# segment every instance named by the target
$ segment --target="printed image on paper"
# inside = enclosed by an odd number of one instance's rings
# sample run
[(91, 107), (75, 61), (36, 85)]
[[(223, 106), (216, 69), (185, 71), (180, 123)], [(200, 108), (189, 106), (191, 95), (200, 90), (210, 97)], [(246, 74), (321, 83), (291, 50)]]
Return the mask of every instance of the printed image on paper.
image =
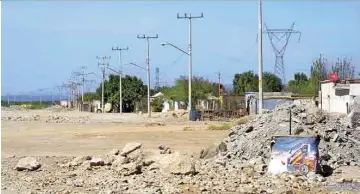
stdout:
[(268, 170), (271, 173), (276, 174), (288, 171), (295, 172), (303, 174), (307, 174), (311, 172), (316, 173), (318, 161), (318, 151), (319, 139), (315, 136), (280, 136), (274, 138), (274, 144), (272, 145), (271, 158)]

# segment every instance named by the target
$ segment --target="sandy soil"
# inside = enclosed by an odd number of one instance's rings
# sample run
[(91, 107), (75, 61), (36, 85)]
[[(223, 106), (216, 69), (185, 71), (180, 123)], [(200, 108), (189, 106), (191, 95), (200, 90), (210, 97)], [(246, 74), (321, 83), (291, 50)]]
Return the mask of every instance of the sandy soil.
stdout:
[[(2, 121), (2, 156), (6, 157), (10, 155), (23, 156), (73, 156), (89, 154), (91, 155), (103, 153), (108, 150), (115, 148), (121, 149), (127, 142), (135, 141), (143, 143), (145, 149), (156, 149), (159, 145), (163, 144), (168, 146), (175, 150), (187, 152), (198, 152), (203, 148), (211, 144), (221, 140), (226, 136), (227, 131), (213, 131), (205, 130), (207, 123), (201, 122), (190, 122), (183, 118), (163, 117), (158, 114), (154, 114), (153, 118), (149, 119), (145, 116), (141, 116), (134, 114), (104, 114), (73, 112), (57, 112), (51, 111), (40, 110), (36, 111), (2, 111), (2, 117), (11, 116), (27, 116), (37, 114), (43, 117), (50, 115), (65, 115), (72, 118), (88, 116), (89, 123), (84, 124), (78, 123), (48, 123), (41, 121), (25, 122), (27, 121)], [(184, 131), (183, 129), (188, 126), (197, 129), (193, 131)], [(155, 124), (160, 122), (162, 125)]]

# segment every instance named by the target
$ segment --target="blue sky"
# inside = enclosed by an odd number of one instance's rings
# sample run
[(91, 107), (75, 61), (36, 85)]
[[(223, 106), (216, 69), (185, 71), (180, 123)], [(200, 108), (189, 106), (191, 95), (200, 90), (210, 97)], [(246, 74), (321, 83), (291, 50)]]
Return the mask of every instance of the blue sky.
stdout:
[[(204, 12), (204, 18), (193, 21), (193, 74), (217, 81), (217, 71), (222, 72), (222, 81), (231, 85), (234, 73), (250, 70), (257, 71), (257, 1), (201, 1), (197, 2), (185, 1), (168, 2), (124, 1), (49, 1), (2, 1), (2, 94), (37, 90), (41, 88), (51, 88), (67, 80), (72, 72), (85, 64), (91, 72), (101, 73), (97, 65), (96, 56), (111, 55), (110, 65), (118, 69), (117, 53), (111, 51), (111, 46), (130, 47), (130, 51), (122, 53), (124, 62), (135, 62), (140, 65), (145, 65), (146, 49), (146, 41), (137, 39), (137, 34), (159, 35), (158, 39), (151, 40), (151, 85), (155, 84), (155, 68), (160, 67), (160, 85), (171, 84), (175, 78), (188, 73), (186, 54), (177, 60), (183, 54), (170, 47), (161, 47), (160, 42), (167, 41), (187, 50), (188, 36), (188, 21), (176, 19), (176, 13), (190, 13), (197, 15)], [(294, 72), (308, 72), (311, 61), (321, 53), (331, 61), (339, 57), (351, 57), (357, 65), (357, 70), (360, 71), (360, 11), (360, 1), (264, 1), (263, 6), (263, 21), (271, 28), (287, 28), (296, 20), (295, 29), (302, 32), (301, 41), (297, 42), (297, 34), (291, 38), (285, 56), (286, 80), (291, 79)], [(268, 38), (264, 33), (264, 70), (273, 72), (275, 57)], [(145, 80), (145, 71), (132, 66), (124, 66), (124, 73), (138, 76)], [(88, 78), (99, 80), (96, 76)]]

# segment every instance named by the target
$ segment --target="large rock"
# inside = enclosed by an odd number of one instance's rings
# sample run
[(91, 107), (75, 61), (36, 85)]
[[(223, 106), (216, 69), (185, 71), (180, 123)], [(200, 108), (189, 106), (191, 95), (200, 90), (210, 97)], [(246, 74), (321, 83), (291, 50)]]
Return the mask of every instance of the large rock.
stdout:
[(82, 165), (85, 161), (91, 160), (91, 156), (81, 156), (74, 158), (72, 161), (64, 165), (60, 165), (63, 167), (65, 166), (66, 167), (74, 167)]
[(131, 143), (127, 143), (122, 150), (120, 154), (122, 156), (126, 156), (130, 153), (140, 148), (141, 148), (142, 144), (137, 142), (129, 142)]
[(38, 169), (42, 166), (41, 165), (35, 158), (31, 157), (27, 157), (20, 159), (17, 164), (16, 166), (16, 170), (21, 171), (27, 170), (29, 171), (33, 171)]
[(112, 166), (120, 166), (124, 164), (129, 163), (129, 159), (125, 157), (121, 156), (117, 156), (112, 163)]
[(118, 167), (117, 170), (120, 174), (127, 176), (133, 175), (136, 174), (140, 174), (141, 172), (142, 166), (140, 164), (134, 163), (127, 163), (129, 164), (125, 164)]
[(307, 115), (305, 120), (305, 124), (313, 124), (322, 122), (325, 118), (325, 117), (320, 109), (314, 105), (310, 104), (309, 106), (308, 104), (306, 115)]
[(160, 168), (161, 166), (163, 172), (178, 175), (185, 175), (196, 174), (197, 172), (195, 168), (195, 162), (193, 158), (189, 156), (184, 154), (180, 154), (179, 152), (175, 152), (174, 154), (168, 155), (161, 160), (160, 163)]
[(105, 163), (103, 159), (99, 157), (95, 157), (91, 159), (90, 162), (90, 166), (101, 166), (105, 165)]
[(353, 128), (356, 128), (360, 126), (360, 97), (356, 97), (355, 99), (354, 97), (354, 101), (352, 105), (351, 106), (351, 111), (349, 115), (350, 120), (351, 124), (352, 129)]
[(225, 143), (224, 142), (220, 142), (202, 150), (201, 150), (200, 154), (200, 158), (203, 159), (207, 159), (212, 158), (219, 154), (221, 152), (225, 152), (227, 151), (227, 147)]
[(144, 154), (142, 150), (140, 149), (138, 149), (132, 152), (127, 154), (126, 157), (130, 162), (141, 162), (144, 158)]

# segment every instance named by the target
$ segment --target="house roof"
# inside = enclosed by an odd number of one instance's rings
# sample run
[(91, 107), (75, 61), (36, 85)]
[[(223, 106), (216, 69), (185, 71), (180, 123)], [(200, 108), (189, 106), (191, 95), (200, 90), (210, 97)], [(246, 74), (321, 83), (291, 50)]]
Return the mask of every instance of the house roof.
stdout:
[(150, 97), (155, 98), (162, 96), (164, 96), (164, 94), (160, 92), (157, 93)]

